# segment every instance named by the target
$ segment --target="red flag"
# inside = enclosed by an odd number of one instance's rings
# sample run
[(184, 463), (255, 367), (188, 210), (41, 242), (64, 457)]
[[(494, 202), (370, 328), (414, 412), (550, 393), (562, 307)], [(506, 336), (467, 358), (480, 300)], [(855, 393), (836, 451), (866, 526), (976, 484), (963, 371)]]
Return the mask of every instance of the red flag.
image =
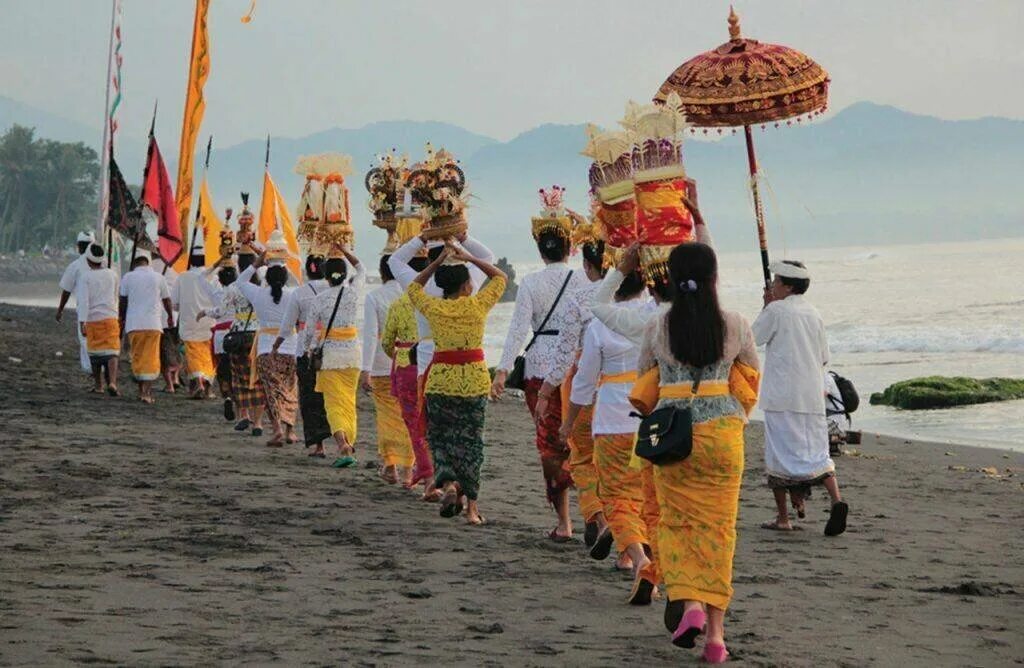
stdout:
[(166, 166), (163, 160), (155, 138), (151, 134), (147, 162), (142, 190), (143, 216), (149, 221), (155, 220), (157, 224), (159, 256), (165, 264), (172, 265), (181, 254), (183, 249), (182, 235), (173, 191)]

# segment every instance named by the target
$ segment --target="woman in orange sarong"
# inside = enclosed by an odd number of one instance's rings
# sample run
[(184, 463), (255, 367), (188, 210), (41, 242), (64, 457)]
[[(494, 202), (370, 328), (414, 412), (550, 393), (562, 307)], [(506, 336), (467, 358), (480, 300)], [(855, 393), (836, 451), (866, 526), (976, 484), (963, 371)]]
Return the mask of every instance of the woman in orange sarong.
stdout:
[(656, 367), (659, 378), (659, 406), (690, 407), (693, 418), (693, 451), (685, 460), (653, 467), (653, 479), (660, 507), (659, 560), (668, 594), (665, 623), (673, 633), (672, 642), (680, 647), (694, 647), (697, 636), (706, 633), (704, 660), (715, 664), (725, 661), (728, 655), (724, 641), (724, 615), (733, 594), (732, 565), (736, 541), (736, 522), (743, 465), (745, 418), (756, 400), (759, 364), (750, 324), (738, 313), (720, 310), (717, 295), (717, 260), (711, 247), (697, 242), (678, 245), (669, 256), (668, 269), (675, 292), (670, 310), (649, 324), (641, 348), (638, 371), (643, 374)]

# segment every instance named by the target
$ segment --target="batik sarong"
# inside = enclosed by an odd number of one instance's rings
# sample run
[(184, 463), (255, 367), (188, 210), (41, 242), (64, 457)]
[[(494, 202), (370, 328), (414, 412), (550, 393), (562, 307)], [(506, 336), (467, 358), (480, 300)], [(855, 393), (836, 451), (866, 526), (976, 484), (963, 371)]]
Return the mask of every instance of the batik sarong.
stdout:
[(440, 487), (449, 482), (456, 482), (465, 496), (472, 501), (478, 498), (480, 483), (480, 473), (483, 463), (483, 433), (487, 396), (467, 397), (451, 396), (431, 393), (426, 395), (427, 437), (434, 455), (435, 485)]
[(332, 434), (344, 433), (349, 444), (355, 446), (357, 435), (356, 395), (359, 373), (359, 368), (347, 368), (343, 369), (323, 369), (317, 373), (317, 380), (315, 389), (323, 394), (324, 402), (328, 423)]
[(536, 426), (536, 445), (539, 452), (546, 485), (547, 497), (550, 503), (555, 503), (559, 494), (572, 486), (573, 482), (569, 468), (570, 449), (567, 443), (562, 443), (559, 437), (562, 409), (560, 392), (554, 392), (550, 395), (545, 414), (539, 421), (536, 417), (536, 406), (539, 390), (544, 381), (539, 378), (531, 378), (526, 381), (525, 390), (526, 403)]
[(316, 372), (312, 367), (308, 356), (304, 355), (296, 359), (296, 366), (299, 396), (299, 403), (303, 425), (304, 442), (308, 446), (316, 445), (331, 437), (333, 433), (328, 423), (323, 394), (316, 390)]
[(733, 593), (732, 580), (733, 557), (736, 541), (736, 521), (744, 461), (743, 420), (738, 417), (726, 417), (693, 425), (693, 447), (691, 455), (681, 462), (653, 467), (653, 477), (661, 509), (658, 537), (658, 559), (670, 601), (685, 600), (699, 601), (723, 609), (727, 609)]
[(177, 328), (164, 328), (160, 343), (160, 355), (161, 373), (178, 369), (181, 365), (180, 340)]
[(297, 407), (297, 389), (295, 359), (293, 355), (271, 354), (257, 355), (257, 367), (259, 379), (263, 386), (268, 412), (273, 419), (290, 426), (295, 426)]
[(249, 352), (228, 355), (231, 366), (232, 397), (239, 411), (248, 411), (250, 418), (255, 417), (251, 412), (256, 409), (262, 409), (266, 402), (263, 386), (257, 377), (255, 384), (251, 383), (251, 370)]
[(432, 457), (426, 442), (424, 424), (421, 418), (420, 402), (418, 394), (419, 386), (416, 365), (409, 365), (394, 368), (392, 372), (392, 391), (399, 403), (406, 428), (409, 435), (415, 460), (413, 472), (413, 479), (432, 479), (434, 475), (434, 467)]
[(641, 470), (629, 466), (635, 443), (635, 436), (631, 434), (599, 434), (594, 436), (594, 463), (598, 479), (597, 493), (604, 505), (604, 512), (619, 552), (623, 552), (634, 543), (649, 544), (646, 524), (642, 516), (644, 497)]
[(133, 376), (137, 381), (152, 381), (158, 378), (161, 372), (160, 355), (160, 346), (162, 331), (158, 330), (138, 330), (129, 332), (128, 336), (131, 352), (131, 368)]
[(391, 389), (391, 379), (387, 376), (370, 376), (376, 415), (378, 452), (384, 465), (389, 466), (412, 467), (414, 458), (408, 431), (403, 420), (401, 408)]
[(232, 398), (233, 393), (231, 363), (230, 356), (224, 353), (214, 355), (216, 368), (216, 377), (222, 398), (228, 399)]

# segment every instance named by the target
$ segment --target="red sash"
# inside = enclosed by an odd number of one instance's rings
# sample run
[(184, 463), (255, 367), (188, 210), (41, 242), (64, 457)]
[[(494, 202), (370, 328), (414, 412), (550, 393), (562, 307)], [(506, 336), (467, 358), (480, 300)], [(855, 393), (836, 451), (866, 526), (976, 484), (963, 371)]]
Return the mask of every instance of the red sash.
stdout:
[(484, 362), (485, 358), (483, 349), (478, 348), (476, 349), (460, 349), (440, 351), (435, 350), (430, 364), (425, 372), (424, 379), (428, 380), (432, 367), (436, 364), (463, 365), (479, 362)]

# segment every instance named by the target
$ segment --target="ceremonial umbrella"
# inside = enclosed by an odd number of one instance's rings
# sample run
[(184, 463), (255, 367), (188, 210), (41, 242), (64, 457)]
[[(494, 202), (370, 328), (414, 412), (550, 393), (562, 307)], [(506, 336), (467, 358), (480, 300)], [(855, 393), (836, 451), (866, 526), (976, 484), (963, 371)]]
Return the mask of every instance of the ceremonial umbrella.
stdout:
[(662, 104), (673, 91), (681, 98), (681, 109), (692, 127), (743, 127), (745, 136), (757, 228), (766, 287), (771, 283), (763, 212), (757, 178), (758, 171), (751, 131), (751, 125), (774, 123), (777, 127), (779, 122), (796, 117), (800, 121), (805, 114), (812, 117), (823, 112), (827, 104), (829, 77), (825, 70), (805, 54), (785, 46), (764, 43), (741, 37), (738, 17), (730, 7), (729, 24), (730, 41), (685, 62), (675, 70), (661, 86), (653, 100)]

